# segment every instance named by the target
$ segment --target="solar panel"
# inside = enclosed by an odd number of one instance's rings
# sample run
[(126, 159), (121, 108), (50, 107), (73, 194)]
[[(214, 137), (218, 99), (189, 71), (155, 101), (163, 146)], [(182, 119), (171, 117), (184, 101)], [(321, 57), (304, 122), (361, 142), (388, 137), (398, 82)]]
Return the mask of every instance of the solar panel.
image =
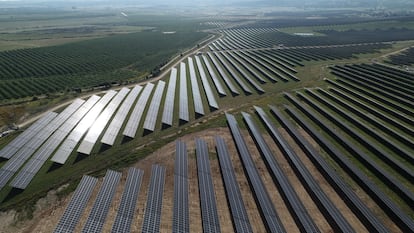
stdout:
[(225, 68), (231, 75), (233, 78), (240, 86), (244, 91), (244, 92), (249, 94), (253, 93), (251, 89), (241, 80), (239, 76), (229, 65), (224, 59), (220, 53), (215, 53), (214, 55), (218, 58)]
[(219, 94), (224, 96), (228, 95), (227, 94), (224, 89), (216, 74), (213, 69), (210, 63), (207, 58), (203, 55), (202, 56), (202, 57), (209, 73), (216, 87)]
[(122, 88), (118, 93), (107, 106), (92, 125), (88, 131), (85, 137), (79, 146), (77, 152), (85, 154), (90, 154), (96, 142), (104, 129), (115, 112), (130, 90), (127, 88)]
[(220, 231), (219, 217), (218, 216), (215, 196), (214, 192), (214, 188), (211, 175), (211, 171), (210, 167), (208, 150), (207, 145), (205, 141), (197, 137), (196, 142), (196, 148), (197, 168), (198, 174), (199, 190), (201, 210), (203, 230), (203, 232), (219, 233)]
[(119, 109), (117, 113), (111, 122), (109, 126), (103, 136), (101, 140), (101, 142), (107, 145), (113, 145), (118, 134), (132, 106), (142, 89), (142, 86), (136, 85), (129, 94)]
[(231, 92), (237, 95), (239, 95), (240, 94), (236, 87), (235, 87), (233, 83), (227, 75), (219, 64), (215, 57), (210, 53), (207, 53), (207, 54), (210, 58), (216, 68), (225, 82), (226, 84), (229, 88)]
[(239, 233), (248, 232), (253, 232), (251, 227), (245, 207), (243, 201), (241, 192), (239, 188), (232, 163), (230, 157), (227, 146), (223, 138), (216, 136), (215, 138), (217, 151), (219, 159), (220, 167), (222, 174), (224, 182), (227, 198), (230, 208), (233, 221), (235, 227), (235, 231)]
[(162, 123), (167, 125), (172, 126), (173, 118), (174, 106), (176, 87), (177, 74), (177, 70), (176, 68), (172, 68), (170, 75), (170, 77), (167, 91), (165, 99), (164, 108), (162, 118)]
[(91, 233), (95, 232), (98, 233), (102, 232), (102, 229), (115, 193), (118, 184), (121, 178), (122, 173), (110, 170), (107, 170), (106, 174), (104, 178), (103, 182), (98, 194), (91, 211), (87, 219), (84, 227), (82, 231), (84, 233)]
[(148, 100), (155, 85), (151, 83), (147, 83), (134, 108), (133, 112), (132, 112), (126, 125), (124, 130), (123, 135), (132, 138), (134, 138), (140, 122)]
[(251, 156), (246, 144), (243, 138), (237, 123), (236, 119), (233, 115), (226, 113), (227, 122), (231, 131), (233, 138), (240, 156), (244, 167), (247, 174), (248, 179), (253, 192), (256, 197), (258, 207), (262, 214), (264, 223), (269, 232), (286, 232), (279, 218), (272, 202), (254, 163)]
[(195, 112), (200, 115), (204, 115), (204, 111), (203, 104), (199, 87), (196, 74), (194, 65), (193, 60), (191, 57), (188, 57), (188, 61), (190, 77), (191, 84), (193, 96)]
[[(298, 226), (301, 230), (308, 232), (320, 232), (307, 211), (305, 207), (302, 203), (294, 189), (288, 178), (284, 173), (282, 169), (277, 162), (275, 156), (265, 141), (261, 133), (252, 118), (251, 115), (244, 112), (242, 112), (243, 117), (248, 127), (258, 146), (258, 148), (263, 156), (265, 161), (269, 168), (269, 171), (273, 178), (275, 183), (280, 191), (282, 197), (287, 205), (292, 211), (299, 223)], [(283, 142), (283, 146), (290, 151), (291, 149), (287, 143)], [(281, 139), (281, 135), (277, 134), (272, 135)]]
[(188, 186), (188, 164), (186, 144), (181, 141), (176, 141), (176, 156), (175, 160), (174, 181), (174, 196), (173, 219), (173, 223), (172, 232), (179, 232), (183, 233), (190, 232), (189, 225), (189, 203), (188, 195), (189, 191)]
[(154, 94), (152, 98), (152, 100), (147, 113), (143, 128), (150, 131), (154, 131), (156, 123), (158, 113), (165, 85), (165, 82), (160, 80), (158, 83), (157, 87)]
[(15, 154), (0, 170), (0, 188), (3, 188), (16, 171), (17, 172), (20, 168), (36, 151), (49, 137), (69, 116), (71, 114), (82, 104), (82, 100), (78, 100), (73, 103), (60, 114), (52, 112), (47, 113), (45, 117), (49, 118), (43, 122), (48, 124), (44, 127)]
[(215, 109), (217, 109), (219, 108), (217, 102), (206, 76), (204, 69), (200, 60), (198, 56), (195, 57), (198, 69), (201, 79), (203, 87), (207, 97), (208, 103), (209, 101), (209, 106)]
[(188, 102), (187, 85), (186, 65), (186, 64), (182, 62), (180, 64), (180, 92), (179, 111), (179, 119), (188, 122), (189, 120)]
[(96, 103), (99, 98), (98, 96), (92, 96), (91, 98), (73, 113), (69, 119), (62, 125), (53, 134), (39, 149), (16, 176), (12, 181), (11, 184), (12, 187), (21, 189), (25, 189), (49, 157), (59, 145), (70, 131), (86, 112)]
[(111, 90), (104, 95), (92, 108), (77, 125), (62, 144), (52, 158), (51, 161), (56, 162), (54, 163), (64, 164), (78, 143), (89, 128), (94, 122), (100, 113), (116, 93), (116, 92)]
[(143, 171), (136, 168), (130, 168), (128, 172), (128, 176), (126, 182), (123, 194), (122, 195), (121, 201), (119, 205), (117, 214), (111, 232), (116, 233), (131, 232), (131, 224), (133, 220), (138, 196), (142, 180), (143, 175)]
[(145, 209), (145, 213), (143, 222), (142, 227), (142, 233), (154, 233), (159, 232), (160, 226), (161, 215), (162, 205), (162, 199), (164, 190), (165, 178), (165, 168), (161, 166), (157, 165), (153, 165), (152, 167), (150, 184), (149, 187), (147, 201)]
[(73, 233), (87, 204), (97, 183), (97, 178), (92, 177), (84, 175), (82, 178), (74, 193), (59, 222), (54, 231), (54, 233)]
[(22, 133), (12, 141), (3, 148), (0, 152), (0, 157), (7, 159), (9, 159), (21, 148), (37, 134), (44, 127), (52, 120), (48, 115), (44, 116), (38, 120)]

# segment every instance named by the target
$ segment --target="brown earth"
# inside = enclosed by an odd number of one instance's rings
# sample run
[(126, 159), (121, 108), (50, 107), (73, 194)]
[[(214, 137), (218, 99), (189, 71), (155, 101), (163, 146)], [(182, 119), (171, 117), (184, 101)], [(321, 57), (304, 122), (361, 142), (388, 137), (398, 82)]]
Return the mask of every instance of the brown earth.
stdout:
[[(188, 154), (190, 232), (202, 232), (201, 215), (199, 200), (195, 150), (195, 139), (199, 137), (207, 141), (209, 150), (211, 168), (220, 224), (222, 232), (234, 232), (230, 212), (227, 201), (215, 148), (214, 136), (218, 135), (224, 138), (227, 144), (245, 206), (254, 232), (266, 232), (247, 179), (244, 172), (242, 164), (231, 135), (227, 128), (217, 128), (191, 134), (178, 138), (186, 143)], [(161, 232), (171, 232), (173, 203), (175, 142), (171, 142), (132, 166), (144, 170), (144, 175), (138, 199), (135, 217), (130, 232), (140, 232), (144, 214), (152, 164), (159, 164), (166, 167), (166, 173), (163, 200), (163, 204), (160, 228)], [(33, 232), (52, 232), (63, 213), (72, 195), (59, 199), (56, 195), (56, 191), (50, 191), (47, 197), (39, 200), (33, 219), (16, 223), (17, 214), (12, 211), (5, 213), (0, 213), (0, 232), (8, 233)], [(254, 161), (279, 216), (287, 232), (300, 232), (287, 207), (266, 167), (260, 154), (248, 132), (244, 130), (242, 132)], [(282, 153), (269, 135), (264, 134), (265, 139), (273, 152), (280, 166), (288, 178), (291, 184), (321, 232), (333, 232), (332, 228), (306, 190)], [(354, 228), (358, 232), (366, 232), (368, 231), (319, 172), (313, 164), (288, 135), (286, 131), (281, 128), (280, 132), (289, 143), (317, 182), (329, 198)], [(103, 232), (110, 232), (122, 194), (126, 178), (127, 169), (125, 169), (107, 218)], [(391, 231), (399, 232), (398, 228), (390, 221), (373, 201), (360, 188), (354, 188), (362, 199), (380, 218)], [(75, 231), (79, 233), (85, 223), (99, 189), (102, 179), (101, 177)], [(318, 145), (302, 130), (301, 132), (318, 151)]]

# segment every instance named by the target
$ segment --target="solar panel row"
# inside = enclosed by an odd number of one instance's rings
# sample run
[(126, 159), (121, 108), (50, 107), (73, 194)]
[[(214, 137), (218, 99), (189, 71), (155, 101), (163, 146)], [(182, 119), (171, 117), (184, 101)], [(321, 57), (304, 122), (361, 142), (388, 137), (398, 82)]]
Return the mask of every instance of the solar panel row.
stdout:
[(224, 67), (230, 74), (233, 78), (239, 85), (243, 90), (244, 92), (248, 94), (252, 94), (253, 93), (249, 86), (248, 86), (244, 83), (236, 72), (230, 66), (225, 60), (220, 53), (216, 53), (214, 54), (223, 65)]
[(39, 147), (51, 134), (50, 130), (55, 127), (58, 120), (56, 120), (57, 113), (49, 112), (43, 117), (47, 118), (44, 121), (45, 124), (48, 123), (47, 125), (43, 127), (40, 131), (19, 150), (17, 152), (11, 159), (6, 162), (0, 170), (0, 189), (4, 187), (11, 178), (30, 157)]
[(20, 149), (39, 132), (42, 128), (46, 126), (51, 119), (46, 116), (44, 116), (38, 120), (32, 125), (12, 141), (3, 148), (0, 152), (0, 157), (7, 159), (9, 159)]
[(264, 83), (266, 82), (266, 80), (262, 78), (260, 74), (258, 73), (243, 60), (236, 56), (234, 53), (230, 52), (228, 54), (235, 60), (242, 65), (242, 67), (248, 71), (250, 73), (257, 79), (261, 82)]
[(143, 175), (143, 171), (136, 168), (130, 168), (128, 172), (128, 176), (125, 185), (124, 191), (122, 195), (121, 201), (119, 205), (117, 214), (111, 232), (114, 233), (122, 233), (131, 231), (131, 225), (134, 217), (137, 200), (140, 189), (141, 184)]
[(98, 96), (92, 96), (86, 102), (82, 101), (83, 105), (78, 108), (75, 113), (74, 113), (59, 128), (53, 132), (52, 136), (41, 146), (29, 161), (22, 169), (16, 177), (12, 180), (11, 185), (12, 187), (21, 189), (25, 189), (29, 184), (40, 169), (64, 139), (81, 119), (90, 109), (97, 102), (99, 98)]
[[(243, 117), (248, 127), (258, 146), (258, 148), (263, 156), (266, 163), (270, 169), (268, 169), (283, 198), (285, 202), (291, 210), (292, 213), (298, 221), (297, 227), (301, 230), (307, 232), (320, 232), (302, 203), (294, 189), (292, 185), (277, 162), (274, 155), (269, 147), (265, 141), (260, 131), (259, 131), (250, 114), (242, 112)], [(272, 135), (276, 137), (281, 137), (281, 135), (277, 134)], [(283, 145), (287, 147), (287, 144)]]
[(172, 126), (173, 118), (174, 107), (176, 88), (177, 74), (177, 70), (176, 68), (172, 68), (170, 75), (167, 92), (166, 95), (164, 104), (164, 108), (162, 118), (162, 123), (167, 125)]
[(241, 58), (245, 61), (250, 65), (253, 67), (266, 77), (274, 82), (277, 82), (277, 79), (276, 79), (262, 67), (261, 67), (256, 63), (252, 60), (239, 52), (234, 52), (237, 56)]
[[(352, 209), (361, 220), (364, 224), (368, 228), (370, 232), (386, 232), (388, 231), (384, 225), (376, 217), (371, 211), (337, 172), (335, 172), (331, 166), (327, 162), (311, 145), (295, 128), (292, 123), (287, 120), (276, 107), (270, 106), (271, 109), (275, 116), (281, 124), (301, 147), (310, 158), (318, 164), (316, 166), (321, 172), (331, 183), (335, 184), (333, 186), (340, 195), (343, 196), (343, 199), (348, 205), (354, 207), (350, 209)], [(270, 128), (274, 128), (266, 121), (265, 122), (266, 126), (269, 130), (274, 131)], [(256, 109), (261, 117), (263, 118), (261, 113)]]
[(120, 90), (103, 111), (95, 121), (90, 128), (88, 132), (83, 140), (79, 146), (77, 152), (85, 154), (90, 154), (96, 142), (104, 129), (115, 112), (130, 90), (124, 87)]
[(107, 145), (113, 145), (118, 134), (132, 106), (142, 89), (142, 86), (136, 85), (129, 94), (117, 112), (117, 113), (111, 122), (103, 136), (101, 140), (101, 142)]
[(233, 166), (231, 161), (227, 146), (223, 138), (217, 136), (215, 138), (217, 151), (219, 159), (220, 167), (224, 182), (227, 198), (229, 202), (233, 223), (235, 227), (235, 231), (239, 233), (248, 233), (253, 232), (248, 217), (242, 197), (241, 192), (238, 185)]
[(94, 122), (100, 113), (116, 93), (116, 92), (111, 90), (104, 95), (92, 108), (77, 125), (65, 140), (54, 155), (51, 160), (56, 163), (64, 164), (78, 143), (89, 128)]
[(162, 199), (164, 190), (165, 176), (165, 168), (161, 166), (157, 165), (153, 165), (152, 167), (150, 184), (149, 187), (147, 201), (145, 209), (145, 213), (143, 222), (142, 227), (142, 233), (155, 233), (160, 231), (160, 226), (162, 203)]
[(84, 227), (82, 231), (84, 233), (91, 233), (95, 232), (98, 233), (102, 232), (102, 229), (110, 207), (112, 200), (121, 177), (121, 173), (111, 170), (107, 170), (106, 174), (104, 178), (103, 182), (98, 194), (91, 211), (87, 219)]
[(182, 62), (180, 64), (180, 92), (179, 111), (179, 118), (180, 120), (188, 122), (189, 120), (188, 102), (187, 83), (186, 64)]
[(150, 106), (149, 106), (145, 121), (144, 120), (144, 125), (143, 127), (145, 130), (154, 131), (155, 129), (157, 118), (158, 113), (161, 102), (161, 100), (165, 86), (165, 82), (160, 80), (158, 83), (157, 87), (153, 96), (151, 102)]
[[(216, 68), (220, 74), (226, 84), (232, 93), (238, 95), (240, 94), (237, 88), (236, 88), (231, 80), (222, 68), (219, 63), (216, 59), (211, 53), (207, 53), (207, 54), (210, 58)], [(207, 59), (206, 57), (205, 60)]]
[(259, 84), (250, 77), (238, 64), (229, 57), (227, 53), (221, 52), (220, 52), (231, 65), (236, 68), (236, 69), (241, 75), (243, 77), (258, 91), (261, 93), (262, 93), (266, 92), (261, 88)]
[(212, 79), (214, 84), (215, 84), (217, 90), (220, 95), (226, 96), (227, 94), (224, 89), (218, 78), (211, 65), (208, 59), (203, 55), (202, 57), (205, 64), (206, 64), (207, 70), (209, 73)]
[(97, 178), (92, 177), (84, 175), (80, 182), (75, 191), (59, 222), (54, 231), (54, 233), (73, 233), (87, 204), (97, 183)]
[(198, 174), (199, 190), (201, 210), (203, 230), (203, 232), (208, 233), (220, 233), (220, 225), (218, 216), (215, 196), (214, 192), (214, 188), (211, 175), (211, 171), (210, 167), (208, 150), (207, 145), (205, 141), (197, 137), (196, 142), (196, 148), (197, 168)]
[(154, 84), (150, 83), (147, 83), (142, 93), (137, 101), (133, 111), (131, 114), (127, 123), (124, 130), (123, 135), (132, 138), (134, 138), (146, 106), (149, 98), (151, 94), (154, 87)]
[(204, 115), (204, 109), (200, 91), (199, 89), (199, 85), (198, 83), (194, 65), (193, 60), (191, 57), (188, 57), (188, 61), (190, 77), (191, 84), (193, 96), (195, 113), (200, 115)]
[(3, 148), (0, 152), (0, 157), (2, 158), (9, 159), (21, 148), (37, 134), (38, 134), (40, 130), (48, 124), (51, 119), (46, 116), (44, 116), (38, 120), (32, 125)]
[(209, 106), (215, 109), (217, 109), (219, 108), (216, 100), (212, 90), (208, 81), (203, 67), (199, 57), (197, 55), (195, 58), (198, 69), (201, 79), (203, 87), (207, 97), (208, 103), (209, 101)]
[(186, 233), (190, 232), (189, 225), (189, 202), (188, 176), (188, 170), (187, 153), (186, 144), (180, 141), (176, 141), (176, 156), (175, 160), (174, 181), (174, 198), (173, 217), (173, 221), (172, 232), (177, 233)]
[(267, 191), (264, 186), (263, 182), (255, 166), (247, 147), (246, 143), (243, 138), (239, 129), (238, 124), (234, 116), (230, 114), (226, 113), (227, 122), (231, 131), (234, 140), (242, 162), (246, 172), (247, 172), (247, 176), (252, 189), (258, 203), (258, 207), (261, 212), (264, 219), (263, 220), (268, 232), (286, 232), (279, 218)]

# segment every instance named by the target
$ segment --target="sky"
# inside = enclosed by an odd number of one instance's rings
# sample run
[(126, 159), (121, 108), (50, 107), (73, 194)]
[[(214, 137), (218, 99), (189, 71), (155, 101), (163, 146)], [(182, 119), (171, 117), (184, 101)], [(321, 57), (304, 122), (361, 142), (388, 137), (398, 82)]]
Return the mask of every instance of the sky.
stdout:
[(152, 5), (175, 5), (173, 6), (181, 5), (185, 6), (200, 5), (210, 5), (215, 6), (219, 5), (240, 6), (254, 6), (255, 4), (275, 6), (293, 6), (300, 7), (307, 6), (319, 8), (320, 7), (336, 7), (334, 6), (343, 7), (372, 7), (397, 5), (403, 8), (404, 5), (414, 5), (414, 0), (86, 0), (88, 1), (80, 0), (0, 0), (0, 9), (3, 1), (3, 5), (7, 5), (6, 2), (10, 4), (17, 3), (21, 4), (24, 3), (32, 4), (39, 3), (43, 3), (42, 5), (62, 3), (66, 5), (74, 3), (82, 3), (82, 5), (102, 3), (100, 4), (116, 4), (118, 5), (123, 3), (128, 4), (134, 4), (141, 5), (139, 4)]

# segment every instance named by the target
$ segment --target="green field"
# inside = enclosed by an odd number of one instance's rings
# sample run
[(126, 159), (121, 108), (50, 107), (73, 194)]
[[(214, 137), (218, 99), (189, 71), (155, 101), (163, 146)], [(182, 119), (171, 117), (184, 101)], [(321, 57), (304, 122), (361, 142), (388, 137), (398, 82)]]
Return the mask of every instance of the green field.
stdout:
[[(7, 102), (11, 100), (59, 92), (78, 91), (87, 88), (98, 86), (107, 86), (141, 80), (151, 74), (157, 74), (160, 67), (176, 55), (195, 45), (208, 35), (200, 31), (202, 27), (198, 20), (173, 16), (152, 15), (138, 16), (132, 15), (127, 18), (114, 13), (101, 14), (85, 12), (79, 13), (69, 13), (63, 12), (62, 16), (55, 13), (36, 15), (11, 19), (4, 16), (0, 19), (2, 21), (0, 43), (0, 57), (0, 101)], [(28, 43), (33, 43), (35, 48), (26, 48)], [(11, 44), (14, 49), (9, 51)]]

